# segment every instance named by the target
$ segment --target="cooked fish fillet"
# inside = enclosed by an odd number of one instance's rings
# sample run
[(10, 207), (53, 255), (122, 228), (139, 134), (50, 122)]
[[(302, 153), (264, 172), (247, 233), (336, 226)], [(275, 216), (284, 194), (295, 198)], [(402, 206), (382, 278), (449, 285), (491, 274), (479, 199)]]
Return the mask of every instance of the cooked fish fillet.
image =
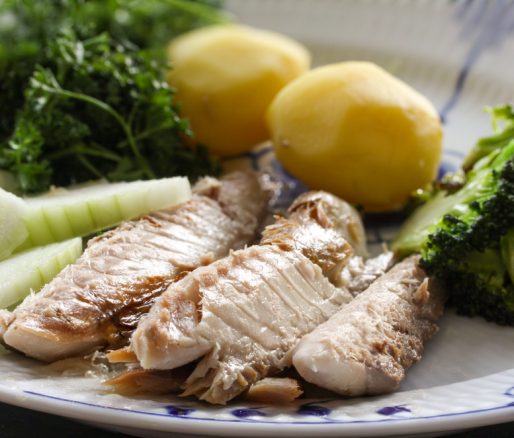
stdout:
[(353, 250), (354, 254), (362, 257), (367, 255), (365, 230), (359, 213), (348, 203), (329, 193), (321, 191), (310, 191), (302, 194), (294, 200), (288, 211), (290, 219), (300, 222), (307, 222), (314, 220), (325, 229), (333, 228), (349, 243)]
[(266, 227), (262, 234), (261, 245), (271, 244), (288, 251), (294, 250), (301, 252), (313, 262), (321, 267), (323, 272), (333, 284), (337, 284), (341, 282), (342, 269), (348, 262), (350, 254), (366, 254), (366, 242), (365, 231), (360, 217), (356, 210), (347, 203), (333, 195), (322, 191), (311, 191), (302, 194), (294, 200), (288, 211), (288, 218), (276, 218), (276, 222)]
[[(338, 286), (343, 287), (354, 296), (363, 291), (374, 281), (390, 269), (394, 262), (394, 253), (386, 252), (376, 257), (365, 260), (359, 256), (352, 256), (344, 267), (338, 280)], [(251, 386), (246, 396), (248, 400), (270, 403), (285, 403), (293, 400), (301, 395), (296, 380), (287, 378), (265, 378)], [(151, 394), (157, 387), (158, 394), (166, 391), (151, 383), (159, 380), (154, 378), (155, 371), (138, 369), (137, 373), (129, 372), (104, 383), (113, 387), (116, 392), (124, 394), (131, 392), (138, 393), (144, 391)], [(107, 357), (111, 363), (137, 363), (137, 355), (128, 347), (108, 353)], [(278, 239), (277, 234), (273, 236)], [(185, 377), (181, 384), (185, 382)]]
[(293, 219), (277, 218), (275, 223), (266, 227), (263, 232), (263, 236), (259, 245), (273, 245), (285, 251), (293, 251), (301, 253), (321, 268), (323, 273), (328, 279), (334, 283), (338, 281), (343, 268), (353, 253), (352, 247), (341, 237), (341, 233), (333, 228), (324, 228), (315, 221), (303, 222), (299, 223)]
[[(155, 304), (149, 313), (140, 323), (132, 337), (131, 345), (144, 369), (169, 369), (177, 367), (199, 358), (214, 348), (217, 338), (230, 334), (218, 330), (224, 327), (222, 318), (234, 319), (235, 327), (251, 326), (250, 335), (254, 329), (257, 335), (280, 343), (288, 333), (281, 333), (294, 323), (300, 326), (292, 329), (291, 335), (310, 319), (320, 320), (315, 316), (304, 312), (304, 306), (315, 306), (310, 310), (320, 316), (328, 317), (324, 309), (327, 305), (331, 313), (351, 296), (344, 290), (335, 288), (326, 278), (320, 268), (300, 253), (283, 251), (273, 246), (255, 246), (234, 252), (229, 256), (208, 266), (196, 269), (181, 280), (171, 285)], [(280, 333), (273, 330), (280, 320)], [(215, 317), (216, 313), (221, 317), (219, 322)]]
[(3, 336), (9, 325), (12, 321), (14, 317), (13, 317), (12, 313), (4, 309), (0, 309), (0, 338), (1, 340)]
[(220, 182), (208, 177), (197, 184), (192, 198), (183, 204), (145, 216), (139, 220), (127, 222), (115, 229), (91, 240), (82, 256), (73, 264), (66, 268), (37, 294), (29, 297), (15, 310), (3, 336), (3, 343), (32, 357), (46, 361), (52, 361), (69, 356), (84, 353), (104, 345), (118, 346), (123, 345), (143, 314), (147, 312), (156, 298), (172, 283), (189, 271), (226, 255), (231, 248), (242, 247), (255, 237), (259, 220), (266, 208), (266, 196), (254, 174), (239, 172), (225, 176)]
[(187, 366), (172, 370), (145, 370), (138, 368), (128, 370), (115, 377), (104, 382), (108, 386), (112, 387), (115, 392), (122, 395), (163, 394), (180, 391), (182, 385), (185, 380), (191, 371)]
[(300, 386), (298, 381), (294, 379), (286, 377), (270, 377), (259, 381), (252, 385), (246, 394), (246, 400), (254, 402), (270, 404), (286, 404), (290, 403), (302, 395), (303, 391)]
[(387, 251), (373, 258), (365, 259), (359, 256), (353, 256), (344, 267), (339, 277), (336, 281), (337, 286), (346, 288), (354, 297), (365, 290), (377, 279), (385, 273), (394, 265), (395, 259), (394, 252)]
[(206, 267), (196, 269), (180, 281), (171, 285), (157, 301), (149, 313), (140, 323), (132, 338), (131, 345), (144, 369), (172, 369), (204, 356), (184, 385), (184, 395), (195, 395), (212, 403), (224, 403), (242, 392), (253, 383), (290, 365), (291, 351), (300, 338), (328, 318), (353, 297), (343, 288), (336, 288), (327, 277), (338, 279), (342, 268), (352, 253), (350, 246), (342, 236), (347, 223), (334, 220), (329, 209), (332, 203), (344, 202), (328, 194), (294, 206), (289, 219), (278, 218), (276, 223), (266, 228), (261, 244), (239, 251)]
[(107, 360), (112, 364), (121, 363), (138, 363), (137, 357), (136, 357), (135, 353), (131, 350), (130, 346), (126, 346), (119, 349), (109, 351), (106, 355)]
[(201, 361), (186, 382), (184, 395), (193, 394), (212, 403), (224, 403), (242, 392), (252, 383), (290, 365), (290, 352), (302, 335), (309, 332), (352, 298), (349, 293), (332, 285), (322, 273), (321, 269), (300, 253), (283, 251), (273, 246), (255, 246), (234, 253), (229, 257), (197, 270), (170, 287), (149, 316), (141, 322), (132, 339), (132, 345), (143, 367), (164, 369), (177, 367), (207, 354)]
[(296, 369), (304, 379), (321, 387), (349, 396), (384, 393), (396, 389), (405, 376), (405, 370), (420, 359), (425, 341), (437, 331), (436, 321), (442, 315), (444, 304), (443, 294), (434, 282), (428, 279), (425, 273), (418, 265), (419, 256), (412, 256), (395, 266), (387, 273), (374, 282), (371, 286), (328, 320), (303, 338), (297, 346), (293, 355), (293, 363)]

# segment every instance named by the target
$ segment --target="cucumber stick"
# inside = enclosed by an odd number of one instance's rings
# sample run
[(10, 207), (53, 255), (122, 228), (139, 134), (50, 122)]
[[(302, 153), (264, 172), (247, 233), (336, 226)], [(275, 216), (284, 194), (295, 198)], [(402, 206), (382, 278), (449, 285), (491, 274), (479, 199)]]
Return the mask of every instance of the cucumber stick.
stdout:
[(0, 260), (7, 257), (28, 238), (28, 231), (23, 221), (24, 214), (26, 213), (26, 205), (22, 199), (10, 193), (0, 189)]
[[(124, 220), (128, 220), (156, 210), (166, 208), (186, 200), (191, 196), (191, 190), (187, 178), (175, 177), (164, 179), (123, 183), (98, 183), (82, 185), (71, 189), (55, 189), (42, 196), (25, 199), (10, 219), (0, 218), (4, 224), (0, 223), (0, 248), (4, 248), (3, 239), (10, 244), (0, 254), (0, 260), (14, 251), (18, 252), (30, 248), (64, 240), (74, 237), (87, 235), (118, 224)], [(3, 191), (0, 200), (9, 198), (9, 202), (17, 198)]]
[(82, 238), (75, 238), (66, 241), (35, 248), (16, 254), (8, 259), (0, 262), (0, 277), (2, 280), (0, 283), (0, 308), (4, 308), (12, 305), (24, 299), (31, 291), (39, 291), (41, 287), (53, 278), (67, 265), (74, 262), (82, 253)]

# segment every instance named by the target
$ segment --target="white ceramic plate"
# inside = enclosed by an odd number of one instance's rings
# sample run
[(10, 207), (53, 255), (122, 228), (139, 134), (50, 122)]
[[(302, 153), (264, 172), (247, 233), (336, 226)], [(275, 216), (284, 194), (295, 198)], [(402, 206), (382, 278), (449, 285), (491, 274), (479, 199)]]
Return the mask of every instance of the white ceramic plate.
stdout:
[[(433, 434), (514, 420), (514, 328), (500, 327), (480, 320), (458, 317), (449, 312), (443, 319), (440, 333), (428, 344), (423, 361), (412, 368), (400, 391), (388, 396), (348, 400), (333, 399), (303, 400), (284, 408), (234, 403), (226, 407), (214, 407), (179, 398), (130, 398), (103, 393), (100, 380), (94, 376), (70, 377), (49, 374), (43, 365), (7, 352), (0, 353), (0, 401), (73, 418), (107, 428), (143, 436), (169, 436), (170, 432), (201, 435), (250, 436), (366, 436)], [(374, 0), (229, 0), (226, 5), (242, 22), (279, 31), (295, 37), (311, 49), (316, 65), (344, 60), (371, 60), (383, 66), (428, 96), (440, 111), (445, 124), (445, 152), (442, 169), (453, 169), (476, 139), (490, 131), (488, 116), (481, 110), (484, 106), (514, 101), (514, 5), (512, 1)], [(274, 163), (269, 147), (231, 163), (237, 165), (244, 160), (257, 167), (269, 162), (277, 173), (289, 182), (290, 190), (282, 201), (286, 202), (300, 188)], [(390, 238), (394, 228), (383, 222), (369, 232), (373, 243)]]

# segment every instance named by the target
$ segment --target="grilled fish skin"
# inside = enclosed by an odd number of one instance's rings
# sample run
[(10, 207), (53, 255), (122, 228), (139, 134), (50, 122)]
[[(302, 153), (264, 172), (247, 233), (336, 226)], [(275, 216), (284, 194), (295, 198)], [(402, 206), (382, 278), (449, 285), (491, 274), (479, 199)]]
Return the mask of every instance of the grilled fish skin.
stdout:
[(212, 178), (203, 179), (195, 186), (193, 198), (183, 204), (145, 216), (138, 220), (128, 222), (90, 241), (83, 255), (73, 264), (66, 268), (37, 294), (29, 297), (14, 311), (4, 330), (3, 339), (4, 344), (42, 361), (52, 361), (78, 354), (83, 354), (106, 345), (117, 347), (124, 345), (142, 315), (148, 311), (155, 300), (173, 282), (181, 278), (185, 273), (226, 255), (231, 248), (241, 247), (254, 239), (259, 223), (259, 218), (263, 216), (267, 205), (267, 195), (262, 189), (255, 174), (235, 171), (218, 181)]
[(382, 394), (396, 389), (404, 378), (406, 369), (420, 359), (425, 341), (435, 334), (438, 328), (436, 322), (443, 312), (444, 306), (444, 295), (436, 283), (428, 278), (423, 270), (418, 266), (419, 256), (413, 256), (398, 264), (377, 280), (367, 289), (329, 319), (303, 338), (298, 344), (294, 352), (292, 361), (295, 368), (304, 379), (319, 386), (347, 396)]

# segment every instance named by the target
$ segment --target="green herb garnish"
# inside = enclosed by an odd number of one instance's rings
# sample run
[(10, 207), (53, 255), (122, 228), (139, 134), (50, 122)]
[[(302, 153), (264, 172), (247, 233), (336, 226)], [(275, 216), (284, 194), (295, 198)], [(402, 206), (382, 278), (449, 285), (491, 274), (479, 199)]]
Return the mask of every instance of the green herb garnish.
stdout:
[(174, 0), (156, 1), (135, 1), (24, 0), (20, 1), (5, 1), (0, 4), (0, 106), (0, 168), (8, 170), (14, 175), (22, 193), (34, 193), (47, 190), (51, 184), (62, 185), (99, 178), (115, 181), (145, 179), (183, 174), (193, 178), (219, 172), (219, 163), (201, 146), (189, 147), (191, 133), (186, 120), (180, 118), (173, 91), (162, 78), (168, 69), (162, 54), (166, 42), (177, 34), (198, 26), (222, 21), (226, 19), (216, 8), (219, 2)]

